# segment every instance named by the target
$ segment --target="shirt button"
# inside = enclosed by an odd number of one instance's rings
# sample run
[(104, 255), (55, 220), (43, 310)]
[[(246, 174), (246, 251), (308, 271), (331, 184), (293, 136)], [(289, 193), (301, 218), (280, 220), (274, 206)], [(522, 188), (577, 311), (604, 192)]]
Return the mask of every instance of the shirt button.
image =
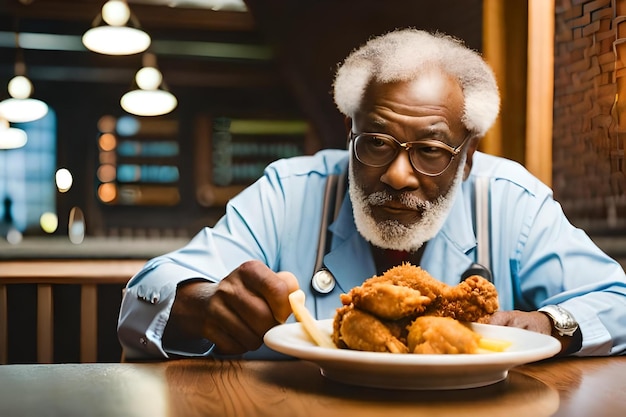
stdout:
[(144, 346), (147, 346), (147, 339), (143, 337), (142, 336), (139, 340), (140, 344)]

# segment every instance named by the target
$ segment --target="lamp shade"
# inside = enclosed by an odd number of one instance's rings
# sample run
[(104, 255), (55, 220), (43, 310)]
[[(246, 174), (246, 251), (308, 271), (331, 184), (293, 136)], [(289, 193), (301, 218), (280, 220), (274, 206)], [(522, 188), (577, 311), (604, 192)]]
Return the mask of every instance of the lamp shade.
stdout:
[(20, 123), (29, 122), (40, 119), (46, 115), (48, 111), (48, 106), (43, 101), (31, 98), (18, 99), (16, 98), (9, 98), (0, 102), (0, 115), (9, 121), (15, 123)]
[(122, 108), (129, 113), (140, 116), (156, 116), (166, 114), (172, 111), (177, 105), (177, 100), (175, 96), (169, 92), (164, 90), (146, 90), (138, 89), (127, 92), (123, 95), (120, 102)]
[(100, 26), (89, 29), (83, 36), (81, 41), (88, 49), (98, 53), (109, 55), (129, 55), (139, 53), (144, 51), (150, 46), (151, 40), (150, 36), (142, 30), (124, 26)]
[(0, 125), (0, 149), (16, 149), (24, 146), (27, 142), (27, 135), (25, 131), (21, 129), (9, 127), (5, 127)]

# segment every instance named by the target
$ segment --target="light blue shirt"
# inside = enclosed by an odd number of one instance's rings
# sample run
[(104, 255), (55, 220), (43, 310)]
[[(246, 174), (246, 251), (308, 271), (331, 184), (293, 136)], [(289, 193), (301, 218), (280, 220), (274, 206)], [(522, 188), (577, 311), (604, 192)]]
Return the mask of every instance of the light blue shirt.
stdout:
[[(285, 270), (294, 273), (306, 294), (307, 306), (319, 319), (332, 318), (340, 304), (339, 294), (348, 291), (377, 273), (369, 245), (356, 230), (350, 199), (346, 194), (336, 221), (328, 228), (332, 234), (331, 247), (323, 262), (336, 279), (337, 286), (330, 294), (320, 295), (311, 289), (310, 281), (314, 270), (326, 178), (332, 174), (340, 174), (347, 169), (348, 153), (341, 150), (325, 150), (314, 155), (276, 161), (266, 169), (264, 176), (230, 201), (224, 217), (212, 228), (206, 227), (181, 249), (150, 260), (140, 272), (129, 281), (120, 312), (118, 335), (128, 358), (210, 355), (211, 344), (206, 340), (183, 350), (163, 347), (162, 338), (179, 282), (191, 279), (204, 279), (216, 283), (245, 261), (253, 259), (261, 260), (275, 271)], [(583, 335), (582, 347), (577, 356), (616, 355), (626, 351), (626, 278), (622, 267), (599, 249), (583, 231), (572, 226), (552, 196), (552, 191), (517, 163), (476, 151), (470, 175), (460, 188), (450, 213), (441, 230), (426, 246), (420, 265), (436, 278), (450, 285), (457, 285), (463, 272), (476, 260), (477, 244), (474, 217), (474, 185), (477, 177), (489, 177), (490, 188), (491, 267), (502, 310), (517, 309), (531, 311), (547, 304), (560, 304), (575, 316)], [(272, 357), (267, 347), (246, 356), (253, 357)]]

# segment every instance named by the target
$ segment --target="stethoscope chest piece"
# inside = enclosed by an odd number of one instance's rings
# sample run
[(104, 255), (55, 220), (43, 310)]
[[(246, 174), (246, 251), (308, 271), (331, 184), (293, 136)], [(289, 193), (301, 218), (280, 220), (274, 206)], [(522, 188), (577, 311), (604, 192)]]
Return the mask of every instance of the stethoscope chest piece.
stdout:
[(313, 276), (311, 282), (312, 288), (319, 293), (324, 294), (330, 293), (334, 289), (335, 285), (335, 278), (328, 270), (324, 268), (317, 271)]

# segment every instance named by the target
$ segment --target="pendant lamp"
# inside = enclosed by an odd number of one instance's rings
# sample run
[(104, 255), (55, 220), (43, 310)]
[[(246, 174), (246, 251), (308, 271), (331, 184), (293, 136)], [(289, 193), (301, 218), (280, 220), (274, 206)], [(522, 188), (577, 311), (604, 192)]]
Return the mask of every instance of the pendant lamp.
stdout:
[(146, 53), (143, 57), (143, 67), (137, 72), (134, 80), (137, 88), (126, 93), (121, 98), (120, 103), (122, 108), (129, 113), (140, 116), (157, 116), (169, 113), (177, 106), (177, 100), (175, 96), (169, 92), (165, 84), (161, 73), (156, 66), (156, 57), (150, 53)]
[(83, 35), (82, 40), (83, 44), (90, 50), (99, 53), (109, 55), (127, 55), (136, 54), (144, 51), (150, 46), (151, 40), (150, 36), (141, 29), (137, 20), (130, 10), (125, 0), (109, 0), (103, 6), (101, 11), (95, 19), (91, 28)]
[(30, 80), (26, 76), (26, 67), (23, 60), (22, 51), (19, 42), (19, 34), (15, 33), (16, 40), (17, 56), (15, 66), (15, 76), (8, 82), (8, 92), (11, 97), (0, 101), (0, 116), (10, 122), (15, 123), (20, 123), (29, 122), (40, 119), (46, 115), (48, 111), (48, 107), (45, 102), (30, 97), (33, 92), (33, 86)]

